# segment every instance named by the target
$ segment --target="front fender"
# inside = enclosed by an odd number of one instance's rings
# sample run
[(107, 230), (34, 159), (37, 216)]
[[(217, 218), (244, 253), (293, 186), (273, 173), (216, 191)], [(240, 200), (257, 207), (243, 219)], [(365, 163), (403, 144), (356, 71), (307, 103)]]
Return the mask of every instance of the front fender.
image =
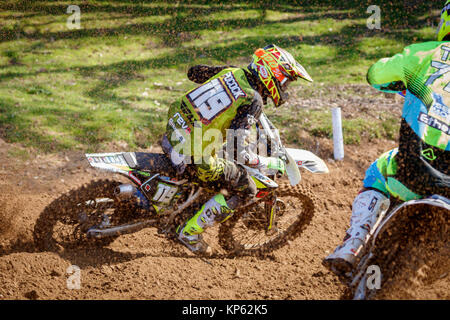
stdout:
[(329, 169), (323, 160), (311, 152), (306, 150), (300, 149), (286, 148), (286, 150), (295, 161), (299, 168), (303, 168), (313, 173), (329, 173)]

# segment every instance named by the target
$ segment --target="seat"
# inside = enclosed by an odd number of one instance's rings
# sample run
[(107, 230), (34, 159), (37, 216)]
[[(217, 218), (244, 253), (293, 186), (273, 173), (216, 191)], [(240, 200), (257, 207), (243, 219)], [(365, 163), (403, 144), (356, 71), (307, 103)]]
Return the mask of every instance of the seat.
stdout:
[(166, 155), (159, 153), (132, 152), (131, 152), (122, 153), (126, 161), (131, 168), (145, 171), (149, 171), (172, 177), (176, 176), (176, 172), (172, 165), (171, 161), (167, 157)]

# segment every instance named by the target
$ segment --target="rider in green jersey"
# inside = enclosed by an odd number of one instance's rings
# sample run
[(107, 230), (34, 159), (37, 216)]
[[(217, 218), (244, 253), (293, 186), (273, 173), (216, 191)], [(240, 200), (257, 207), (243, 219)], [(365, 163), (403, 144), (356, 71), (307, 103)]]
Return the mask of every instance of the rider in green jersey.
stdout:
[[(233, 196), (226, 199), (222, 193), (217, 194), (207, 202), (202, 207), (194, 216), (178, 228), (179, 240), (195, 253), (207, 253), (210, 247), (202, 240), (201, 233), (217, 221), (223, 221), (230, 217), (236, 207), (255, 196), (257, 190), (254, 182), (241, 164), (258, 164), (260, 158), (247, 151), (239, 130), (248, 131), (259, 117), (268, 96), (272, 99), (277, 108), (287, 99), (286, 90), (289, 83), (300, 78), (312, 81), (305, 69), (293, 58), (291, 54), (275, 45), (270, 45), (255, 51), (252, 63), (246, 68), (239, 68), (230, 66), (212, 67), (201, 65), (191, 68), (188, 73), (188, 77), (201, 85), (189, 91), (170, 107), (166, 132), (161, 143), (164, 152), (170, 159), (179, 174), (199, 183), (218, 190), (225, 189)], [(232, 159), (241, 161), (231, 161), (221, 156), (219, 151), (229, 135), (229, 129), (236, 130), (232, 139), (234, 143)]]

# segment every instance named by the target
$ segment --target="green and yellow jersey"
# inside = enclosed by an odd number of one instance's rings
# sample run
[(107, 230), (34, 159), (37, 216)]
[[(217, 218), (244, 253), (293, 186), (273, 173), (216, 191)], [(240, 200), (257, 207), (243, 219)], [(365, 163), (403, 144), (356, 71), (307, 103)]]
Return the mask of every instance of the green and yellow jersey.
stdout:
[(406, 87), (406, 93), (402, 116), (413, 130), (423, 141), (432, 146), (445, 150), (450, 150), (449, 138), (450, 122), (450, 42), (440, 42), (434, 41), (410, 45), (405, 48), (402, 53), (397, 54), (390, 58), (381, 59), (370, 68), (367, 75), (368, 82), (377, 89), (387, 92), (401, 91), (395, 87), (400, 81)]
[[(168, 121), (166, 131), (166, 135), (171, 145), (176, 151), (184, 156), (199, 156), (204, 155), (205, 148), (214, 143), (222, 144), (226, 139), (227, 132), (232, 122), (237, 116), (239, 108), (244, 105), (251, 105), (257, 93), (248, 82), (244, 69), (238, 68), (226, 68), (201, 85), (189, 91), (174, 103), (171, 106), (168, 113)], [(214, 148), (211, 149), (214, 154)]]
[[(438, 42), (434, 41), (410, 45), (401, 52), (390, 58), (381, 59), (370, 68), (367, 75), (368, 82), (377, 89), (386, 92), (396, 92), (403, 91), (405, 98), (402, 114), (402, 118), (398, 148), (387, 153), (378, 160), (369, 170), (365, 182), (366, 187), (371, 186), (376, 180), (383, 181), (382, 176), (388, 180), (390, 188), (402, 191), (392, 193), (407, 195), (404, 199), (411, 198), (412, 194), (416, 193), (422, 196), (437, 194), (449, 197), (450, 177), (449, 141), (450, 127), (450, 42)], [(376, 164), (381, 174), (372, 174), (375, 170)], [(408, 190), (402, 189), (401, 185), (406, 186)], [(383, 168), (390, 168), (390, 170), (380, 170)]]

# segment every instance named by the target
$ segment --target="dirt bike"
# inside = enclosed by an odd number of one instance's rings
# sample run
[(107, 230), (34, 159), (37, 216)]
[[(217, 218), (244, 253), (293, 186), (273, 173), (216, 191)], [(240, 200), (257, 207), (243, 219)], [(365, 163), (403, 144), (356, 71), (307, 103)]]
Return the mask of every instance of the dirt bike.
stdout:
[[(184, 179), (178, 179), (170, 161), (164, 154), (133, 152), (108, 153), (86, 154), (87, 159), (92, 167), (127, 177), (132, 183), (122, 183), (117, 180), (105, 180), (95, 181), (62, 195), (45, 208), (37, 221), (34, 234), (37, 245), (43, 250), (56, 250), (78, 246), (106, 246), (123, 234), (133, 233), (148, 227), (156, 227), (159, 233), (175, 240), (176, 235), (175, 230), (178, 225), (192, 216), (195, 211), (213, 195), (213, 191)], [(257, 254), (270, 252), (284, 245), (301, 233), (312, 219), (315, 208), (315, 199), (311, 191), (298, 184), (301, 179), (299, 167), (314, 173), (327, 173), (328, 169), (325, 163), (311, 152), (305, 150), (286, 148), (282, 145), (278, 131), (264, 113), (256, 122), (260, 142), (271, 140), (271, 155), (284, 161), (289, 182), (278, 183), (274, 180), (280, 176), (279, 171), (266, 170), (267, 175), (254, 168), (244, 166), (255, 182), (258, 189), (256, 197), (247, 203), (237, 208), (232, 216), (220, 225), (218, 235), (219, 244), (227, 254), (253, 253)]]
[[(429, 236), (423, 231), (434, 226), (433, 233), (441, 240), (445, 238), (445, 242), (448, 247), (450, 200), (442, 196), (434, 195), (430, 197), (417, 200), (412, 200), (400, 203), (394, 203), (387, 212), (376, 224), (372, 229), (369, 241), (361, 254), (355, 270), (347, 275), (347, 283), (350, 290), (348, 297), (357, 300), (373, 299), (377, 297), (379, 290), (401, 270), (402, 264), (411, 264), (412, 254), (409, 249), (416, 246), (419, 241), (423, 241)], [(426, 252), (426, 248), (421, 250)]]

